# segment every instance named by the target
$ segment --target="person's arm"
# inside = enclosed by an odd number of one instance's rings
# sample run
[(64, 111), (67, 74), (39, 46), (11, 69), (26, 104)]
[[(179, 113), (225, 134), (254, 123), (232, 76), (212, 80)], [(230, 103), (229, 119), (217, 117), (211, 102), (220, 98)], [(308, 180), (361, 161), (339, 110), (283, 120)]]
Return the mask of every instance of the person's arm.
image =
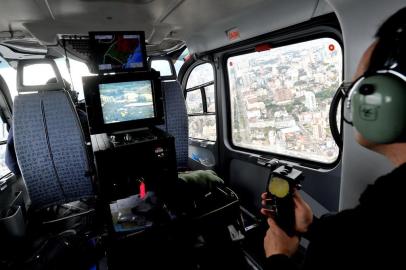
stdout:
[[(264, 239), (264, 248), (267, 261), (266, 269), (298, 269), (298, 268), (290, 257), (296, 252), (299, 246), (299, 236), (296, 236), (290, 237), (277, 225), (273, 219), (273, 212), (265, 208), (261, 208), (261, 213), (268, 217), (268, 222), (269, 228)], [(298, 234), (299, 235), (311, 235), (310, 226), (313, 222), (313, 214), (311, 209), (307, 203), (306, 203), (296, 191), (293, 197), (295, 204), (295, 215), (296, 223), (295, 228)], [(266, 205), (271, 199), (267, 197), (267, 193), (262, 193), (262, 205)]]
[(298, 249), (300, 240), (298, 236), (290, 236), (285, 233), (275, 222), (272, 218), (268, 218), (269, 229), (268, 229), (264, 239), (264, 245), (265, 255), (267, 258), (267, 269), (296, 269), (290, 257), (294, 255)]
[(287, 255), (281, 254), (276, 254), (278, 255), (273, 255), (267, 258), (265, 269), (269, 269), (276, 270), (280, 269), (287, 270), (297, 270), (299, 269), (297, 265), (293, 263), (292, 259), (290, 259)]

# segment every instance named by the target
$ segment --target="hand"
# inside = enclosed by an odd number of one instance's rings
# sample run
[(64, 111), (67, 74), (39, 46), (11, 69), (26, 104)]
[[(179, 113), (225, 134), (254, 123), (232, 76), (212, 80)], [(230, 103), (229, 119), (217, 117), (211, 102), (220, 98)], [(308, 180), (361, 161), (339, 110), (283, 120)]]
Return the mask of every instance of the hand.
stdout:
[[(293, 199), (295, 204), (295, 219), (296, 223), (295, 226), (295, 230), (300, 233), (304, 233), (308, 231), (308, 227), (313, 221), (313, 213), (310, 207), (303, 199), (297, 190), (293, 195)], [(273, 200), (268, 197), (266, 192), (261, 195), (262, 201), (262, 205), (265, 206)], [(262, 207), (261, 212), (262, 214), (268, 217), (273, 217), (273, 211)]]
[(275, 222), (272, 218), (268, 218), (268, 222), (269, 228), (264, 239), (264, 248), (266, 257), (269, 257), (273, 255), (282, 254), (286, 255), (290, 257), (296, 252), (299, 246), (299, 239), (297, 236), (289, 237)]

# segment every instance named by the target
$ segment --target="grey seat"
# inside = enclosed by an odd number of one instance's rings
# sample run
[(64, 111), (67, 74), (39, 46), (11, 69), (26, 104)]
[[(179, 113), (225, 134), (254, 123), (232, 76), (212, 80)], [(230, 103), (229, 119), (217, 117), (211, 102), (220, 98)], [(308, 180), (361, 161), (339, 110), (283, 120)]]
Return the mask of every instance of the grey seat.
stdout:
[(176, 78), (176, 74), (171, 62), (172, 76), (161, 76), (162, 81), (161, 86), (164, 98), (165, 125), (157, 126), (175, 137), (175, 145), (178, 170), (183, 170), (188, 168), (188, 118), (185, 100), (181, 87)]
[[(47, 59), (19, 60), (17, 71), (17, 86), (19, 95), (15, 97), (13, 110), (14, 114), (13, 121), (14, 142), (17, 159), (24, 180), (25, 180), (31, 201), (31, 208), (38, 209), (74, 201), (85, 198), (92, 197), (93, 193), (90, 170), (90, 166), (83, 133), (75, 108), (69, 95), (64, 89), (63, 81), (54, 61)], [(48, 64), (52, 66), (57, 79), (57, 83), (38, 86), (23, 86), (24, 67), (35, 64)]]

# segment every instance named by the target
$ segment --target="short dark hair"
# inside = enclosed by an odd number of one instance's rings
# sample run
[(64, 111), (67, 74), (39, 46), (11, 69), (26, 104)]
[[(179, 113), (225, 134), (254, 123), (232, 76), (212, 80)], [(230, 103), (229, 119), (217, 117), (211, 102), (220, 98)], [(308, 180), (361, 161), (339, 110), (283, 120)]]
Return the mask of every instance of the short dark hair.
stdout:
[(380, 26), (375, 35), (378, 40), (377, 44), (372, 54), (370, 63), (368, 71), (375, 71), (391, 65), (390, 61), (391, 62), (394, 58), (399, 65), (399, 71), (406, 75), (406, 6), (392, 15)]

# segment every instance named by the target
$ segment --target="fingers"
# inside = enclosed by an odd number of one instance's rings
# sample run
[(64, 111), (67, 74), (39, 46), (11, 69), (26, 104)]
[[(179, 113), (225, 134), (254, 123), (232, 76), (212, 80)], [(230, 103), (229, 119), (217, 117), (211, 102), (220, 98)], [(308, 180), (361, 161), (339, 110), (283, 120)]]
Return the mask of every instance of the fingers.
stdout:
[(293, 199), (296, 206), (300, 205), (304, 205), (305, 203), (305, 202), (299, 192), (296, 190), (293, 195)]
[(271, 202), (272, 202), (272, 199), (265, 199), (261, 201), (262, 206), (266, 206), (267, 205)]
[(273, 217), (275, 213), (275, 211), (270, 209), (262, 208), (261, 210), (261, 214), (262, 214), (268, 217)]
[(273, 200), (269, 197), (267, 192), (265, 192), (261, 194), (261, 205), (263, 206), (261, 209), (261, 214), (262, 214), (268, 217), (273, 217), (275, 213), (275, 211), (274, 210), (269, 208), (269, 206), (272, 201)]
[(261, 194), (261, 203), (263, 206), (268, 205), (266, 204), (272, 201), (272, 198), (267, 195), (269, 194), (265, 192)]

